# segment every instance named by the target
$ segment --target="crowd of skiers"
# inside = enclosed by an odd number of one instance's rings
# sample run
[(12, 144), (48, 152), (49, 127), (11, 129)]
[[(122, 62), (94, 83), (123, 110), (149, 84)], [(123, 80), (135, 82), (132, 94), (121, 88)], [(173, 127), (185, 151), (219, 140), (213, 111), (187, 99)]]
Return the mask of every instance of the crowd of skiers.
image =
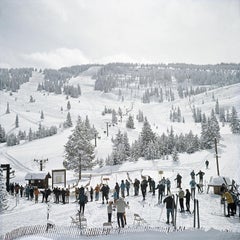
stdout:
[[(130, 188), (133, 188), (133, 195), (136, 196), (142, 195), (143, 201), (146, 201), (147, 189), (154, 197), (157, 193), (157, 204), (166, 204), (167, 222), (168, 224), (171, 216), (173, 222), (173, 216), (175, 201), (174, 196), (171, 192), (171, 183), (170, 179), (164, 177), (156, 184), (155, 180), (149, 176), (147, 177), (141, 176), (141, 181), (136, 178), (133, 182), (131, 179), (121, 180), (120, 184), (117, 181), (112, 192), (107, 184), (97, 184), (94, 188), (90, 186), (75, 188), (75, 197), (80, 206), (80, 213), (84, 215), (85, 205), (88, 201), (97, 201), (101, 200), (102, 204), (107, 204), (108, 222), (112, 222), (112, 213), (116, 208), (118, 226), (123, 228), (126, 223), (126, 217), (125, 210), (129, 205), (125, 202), (124, 198), (130, 195)], [(38, 203), (39, 195), (42, 194), (42, 202), (47, 202), (50, 200), (48, 196), (53, 195), (53, 202), (56, 203), (62, 202), (64, 204), (69, 202), (70, 192), (68, 188), (65, 189), (56, 187), (51, 190), (49, 188), (40, 190), (36, 187), (29, 185), (24, 186), (17, 184), (10, 184), (10, 193), (23, 197), (25, 197), (29, 200), (35, 200), (35, 203)], [(178, 190), (176, 194), (179, 200), (180, 212), (184, 212), (185, 211), (190, 213), (190, 201), (195, 199), (196, 189), (198, 190), (198, 193), (203, 193), (203, 178), (205, 174), (202, 170), (195, 173), (193, 169), (190, 173), (190, 179), (189, 183), (190, 191), (187, 187), (184, 192), (182, 188), (182, 176), (178, 173), (174, 179)], [(221, 189), (222, 201), (226, 200), (227, 204), (227, 217), (236, 214), (237, 205), (239, 205), (238, 195), (232, 191), (227, 189), (226, 185), (223, 184)], [(199, 178), (198, 182), (195, 180), (197, 175)], [(239, 209), (239, 218), (240, 216), (240, 207)], [(206, 168), (209, 166), (206, 163)]]

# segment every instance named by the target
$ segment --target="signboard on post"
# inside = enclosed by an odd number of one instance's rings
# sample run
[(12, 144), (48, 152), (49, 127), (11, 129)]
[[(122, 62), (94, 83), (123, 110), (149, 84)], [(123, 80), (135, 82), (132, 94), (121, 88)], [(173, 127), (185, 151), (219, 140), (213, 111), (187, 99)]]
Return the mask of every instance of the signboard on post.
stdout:
[(63, 185), (66, 189), (66, 169), (60, 169), (56, 170), (52, 170), (52, 187), (53, 189), (54, 185)]

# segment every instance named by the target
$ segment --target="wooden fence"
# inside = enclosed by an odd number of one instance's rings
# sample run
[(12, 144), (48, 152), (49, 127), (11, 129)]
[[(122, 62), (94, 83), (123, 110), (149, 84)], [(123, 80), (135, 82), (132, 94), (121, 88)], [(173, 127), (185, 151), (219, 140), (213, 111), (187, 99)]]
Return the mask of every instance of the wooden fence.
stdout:
[(184, 231), (186, 227), (180, 227), (176, 229), (170, 226), (164, 227), (160, 227), (138, 226), (134, 226), (123, 228), (89, 228), (81, 229), (75, 226), (55, 226), (47, 229), (47, 225), (37, 225), (33, 226), (20, 227), (8, 233), (3, 236), (3, 240), (11, 240), (19, 238), (23, 236), (28, 236), (35, 235), (47, 237), (56, 237), (60, 235), (65, 236), (71, 238), (78, 238), (81, 236), (87, 236), (91, 237), (94, 236), (109, 235), (120, 234), (148, 232), (158, 232), (167, 233), (179, 231)]

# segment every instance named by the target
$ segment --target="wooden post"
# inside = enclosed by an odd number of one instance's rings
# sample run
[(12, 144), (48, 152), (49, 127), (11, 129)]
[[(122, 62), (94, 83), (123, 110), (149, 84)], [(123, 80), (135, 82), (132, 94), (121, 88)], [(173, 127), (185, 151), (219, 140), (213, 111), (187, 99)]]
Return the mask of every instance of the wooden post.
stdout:
[(217, 140), (215, 137), (214, 141), (215, 139), (215, 149), (216, 157), (217, 171), (218, 176), (220, 176), (219, 169), (218, 155), (217, 146)]
[(197, 216), (198, 226), (198, 230), (200, 227), (200, 221), (199, 208), (199, 203), (198, 199), (196, 203), (197, 205)]
[(193, 226), (195, 229), (196, 225), (196, 199), (194, 199), (194, 221)]

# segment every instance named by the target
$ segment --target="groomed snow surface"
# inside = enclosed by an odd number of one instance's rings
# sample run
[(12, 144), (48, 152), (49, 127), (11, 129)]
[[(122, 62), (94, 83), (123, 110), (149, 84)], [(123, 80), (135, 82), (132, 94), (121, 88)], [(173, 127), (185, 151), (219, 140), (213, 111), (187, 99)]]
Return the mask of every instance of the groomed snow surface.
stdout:
[[(177, 212), (177, 227), (184, 227), (188, 230), (166, 234), (157, 232), (145, 232), (99, 236), (97, 239), (173, 239), (214, 239), (240, 239), (240, 223), (238, 217), (225, 218), (223, 214), (223, 207), (220, 203), (220, 196), (214, 194), (212, 187), (207, 195), (207, 185), (211, 177), (217, 177), (216, 162), (213, 150), (205, 150), (190, 154), (180, 154), (178, 162), (173, 162), (170, 156), (168, 160), (159, 159), (148, 161), (140, 160), (136, 162), (127, 162), (120, 166), (107, 166), (102, 168), (96, 167), (91, 171), (92, 177), (89, 185), (94, 187), (101, 182), (101, 178), (109, 177), (108, 183), (111, 190), (110, 199), (112, 199), (112, 191), (116, 182), (127, 179), (127, 171), (132, 181), (136, 178), (141, 179), (141, 175), (152, 177), (157, 183), (163, 176), (170, 179), (172, 184), (172, 193), (178, 193), (175, 179), (178, 172), (183, 176), (182, 189), (189, 189), (190, 173), (194, 169), (196, 173), (200, 170), (205, 171), (204, 180), (204, 192), (200, 194), (196, 193), (196, 197), (199, 201), (200, 223), (201, 230), (193, 230), (193, 214)], [(175, 133), (188, 133), (191, 129), (194, 134), (200, 134), (201, 129), (200, 125), (193, 122), (188, 99), (178, 99), (174, 102), (142, 104), (139, 99), (131, 99), (120, 102), (116, 96), (110, 93), (104, 94), (93, 90), (94, 82), (89, 76), (82, 75), (73, 81), (80, 84), (82, 91), (81, 99), (71, 99), (71, 112), (72, 122), (76, 121), (78, 114), (84, 119), (87, 114), (90, 121), (96, 127), (101, 137), (98, 142), (95, 152), (96, 157), (105, 159), (111, 153), (112, 145), (111, 138), (115, 136), (119, 129), (123, 132), (127, 131), (130, 142), (137, 139), (143, 125), (135, 121), (135, 129), (128, 130), (125, 126), (127, 117), (123, 117), (123, 122), (114, 127), (109, 128), (109, 137), (104, 133), (107, 121), (111, 121), (111, 115), (102, 116), (102, 112), (105, 106), (116, 109), (120, 107), (125, 111), (133, 106), (131, 114), (136, 115), (140, 109), (148, 119), (154, 132), (161, 134), (172, 126)], [(67, 113), (65, 96), (43, 94), (36, 91), (38, 83), (42, 81), (43, 77), (40, 73), (34, 73), (29, 83), (24, 84), (18, 92), (10, 96), (8, 92), (0, 92), (1, 106), (5, 106), (9, 101), (11, 114), (6, 115), (4, 107), (0, 107), (1, 124), (8, 132), (19, 132), (14, 127), (16, 113), (19, 117), (19, 123), (21, 130), (36, 130), (40, 121), (40, 111), (43, 110), (45, 118), (40, 122), (45, 126), (59, 125), (65, 121)], [(17, 176), (12, 181), (25, 185), (24, 177), (30, 171), (37, 171), (39, 167), (33, 159), (49, 159), (43, 171), (50, 172), (54, 169), (63, 169), (62, 163), (64, 158), (64, 147), (72, 129), (66, 129), (51, 137), (23, 143), (9, 148), (4, 144), (0, 144), (0, 151), (1, 163), (10, 163)], [(41, 193), (37, 204), (24, 198), (18, 200), (13, 196), (9, 196), (9, 207), (0, 217), (0, 236), (19, 227), (35, 225), (44, 225), (47, 221), (47, 203), (41, 203)], [(142, 201), (142, 196), (133, 197), (133, 187), (131, 184), (130, 195), (125, 200), (129, 202), (129, 207), (126, 211), (127, 221), (127, 227), (133, 226), (133, 216), (136, 212), (146, 221), (145, 225), (153, 227), (166, 227), (166, 210), (164, 204), (157, 204), (157, 197), (148, 192), (146, 201)], [(240, 137), (232, 134), (228, 125), (221, 126), (221, 141), (218, 146), (220, 175), (234, 179), (239, 185), (240, 181), (240, 151), (239, 147)], [(71, 217), (77, 213), (79, 206), (75, 201), (74, 188), (71, 188), (70, 204), (55, 204), (51, 197), (50, 220), (58, 226), (71, 227)], [(84, 215), (87, 219), (88, 228), (101, 227), (107, 220), (107, 206), (99, 201), (87, 202)], [(239, 99), (240, 83), (223, 89), (212, 90), (221, 105), (228, 106), (235, 106), (239, 112)], [(194, 103), (196, 107), (201, 107), (202, 111), (209, 115), (215, 104), (211, 99), (212, 93), (207, 94), (201, 94), (194, 97)], [(186, 123), (173, 123), (169, 121), (169, 113), (172, 105), (180, 107)], [(70, 239), (72, 238), (63, 236), (27, 236), (19, 239), (43, 240), (48, 239)], [(67, 183), (72, 187), (77, 178), (72, 171), (67, 171)], [(79, 186), (89, 183), (90, 178), (83, 178)], [(33, 95), (36, 101), (33, 105), (29, 103), (29, 95)], [(116, 218), (116, 213), (113, 213), (113, 228), (117, 227)], [(210, 161), (209, 169), (205, 169), (205, 159)], [(60, 111), (61, 106), (65, 107), (64, 112)], [(191, 201), (191, 212), (193, 209), (193, 201)], [(159, 170), (163, 171), (163, 175), (159, 175)], [(81, 239), (88, 238), (92, 237), (81, 236)], [(205, 104), (201, 104), (204, 97)]]

